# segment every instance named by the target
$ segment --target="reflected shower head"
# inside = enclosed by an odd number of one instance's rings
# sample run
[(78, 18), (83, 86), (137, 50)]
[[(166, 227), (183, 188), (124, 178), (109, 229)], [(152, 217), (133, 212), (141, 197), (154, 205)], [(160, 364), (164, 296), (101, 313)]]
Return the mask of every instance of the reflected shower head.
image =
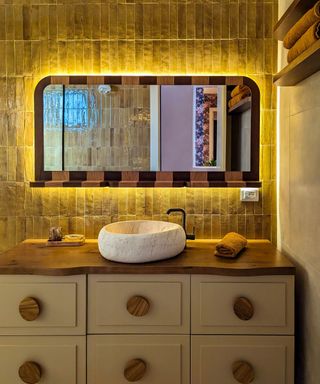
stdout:
[(111, 86), (109, 85), (99, 85), (98, 88), (98, 92), (101, 94), (107, 94), (111, 92), (112, 90)]

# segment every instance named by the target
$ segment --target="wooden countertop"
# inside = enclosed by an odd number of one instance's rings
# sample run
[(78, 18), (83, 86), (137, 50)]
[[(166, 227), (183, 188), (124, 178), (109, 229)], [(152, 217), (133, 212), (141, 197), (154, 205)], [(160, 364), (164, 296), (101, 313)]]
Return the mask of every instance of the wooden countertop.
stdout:
[(27, 240), (0, 255), (0, 274), (56, 275), (60, 276), (82, 274), (205, 274), (239, 276), (270, 275), (290, 275), (295, 274), (295, 268), (292, 263), (273, 246), (268, 240), (250, 240), (248, 246), (237, 259), (225, 259), (214, 257), (214, 251), (217, 240), (204, 240), (188, 241), (187, 247), (181, 254), (174, 258), (162, 261), (142, 264), (125, 264), (108, 261), (101, 256), (98, 249), (96, 240), (87, 240), (85, 245), (78, 247), (62, 247), (58, 248), (46, 247), (44, 240)]

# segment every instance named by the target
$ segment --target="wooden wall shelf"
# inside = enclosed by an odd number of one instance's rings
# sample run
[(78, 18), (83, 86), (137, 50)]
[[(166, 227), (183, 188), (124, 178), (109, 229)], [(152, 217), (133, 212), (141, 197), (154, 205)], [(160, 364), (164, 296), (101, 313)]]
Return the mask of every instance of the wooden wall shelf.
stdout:
[(320, 40), (319, 40), (303, 53), (283, 69), (278, 73), (274, 77), (274, 81), (275, 85), (280, 86), (292, 86), (307, 78), (313, 74), (320, 70)]
[(274, 37), (277, 39), (282, 41), (289, 30), (305, 13), (307, 11), (314, 6), (317, 0), (294, 0), (287, 10), (281, 18), (277, 23), (274, 28)]
[(250, 109), (251, 107), (251, 98), (250, 96), (243, 99), (235, 105), (229, 109), (229, 113), (234, 114), (242, 113)]

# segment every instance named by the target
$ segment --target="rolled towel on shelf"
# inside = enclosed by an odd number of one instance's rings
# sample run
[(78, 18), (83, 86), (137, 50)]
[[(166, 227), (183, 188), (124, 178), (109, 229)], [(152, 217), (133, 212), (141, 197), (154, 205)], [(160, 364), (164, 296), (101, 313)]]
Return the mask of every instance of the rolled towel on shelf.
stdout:
[(303, 35), (289, 51), (287, 57), (288, 63), (290, 63), (299, 56), (316, 42), (320, 39), (320, 21), (318, 21), (309, 28), (307, 32)]
[(251, 96), (251, 92), (250, 88), (247, 87), (247, 88), (243, 90), (240, 94), (238, 94), (234, 97), (230, 99), (228, 103), (228, 107), (231, 108), (237, 104), (243, 99), (247, 97)]
[(239, 85), (235, 87), (231, 92), (231, 98), (232, 98), (245, 91), (250, 91), (250, 88), (248, 86), (244, 85)]
[(301, 38), (312, 25), (320, 20), (320, 0), (309, 11), (304, 14), (300, 19), (287, 33), (283, 41), (284, 48), (290, 49), (294, 46), (297, 41)]
[(215, 255), (219, 257), (234, 258), (247, 246), (247, 239), (241, 235), (235, 232), (231, 232), (226, 235), (225, 235), (223, 239), (217, 243), (216, 248)]

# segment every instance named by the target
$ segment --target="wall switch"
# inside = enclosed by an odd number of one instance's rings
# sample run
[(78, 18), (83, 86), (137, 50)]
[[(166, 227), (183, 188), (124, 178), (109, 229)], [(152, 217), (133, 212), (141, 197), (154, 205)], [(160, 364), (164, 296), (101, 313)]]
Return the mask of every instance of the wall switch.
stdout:
[(257, 188), (241, 188), (240, 191), (240, 201), (245, 202), (258, 202), (259, 200), (259, 189)]

